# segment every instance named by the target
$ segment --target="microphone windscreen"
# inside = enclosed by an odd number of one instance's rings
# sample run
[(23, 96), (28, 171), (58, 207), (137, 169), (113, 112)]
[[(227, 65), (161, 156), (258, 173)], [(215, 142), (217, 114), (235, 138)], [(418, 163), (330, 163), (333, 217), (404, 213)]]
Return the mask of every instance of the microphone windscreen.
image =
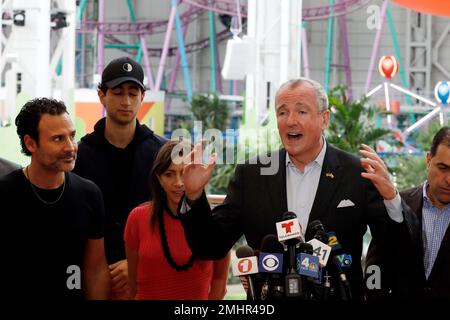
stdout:
[(276, 253), (283, 253), (284, 249), (283, 245), (279, 242), (277, 236), (272, 234), (269, 234), (264, 237), (262, 241), (261, 248), (261, 252)]
[(322, 222), (319, 220), (315, 220), (311, 222), (310, 222), (308, 226), (308, 230), (309, 228), (314, 234), (318, 231), (324, 231), (324, 228)]
[(301, 252), (309, 254), (311, 254), (312, 256), (313, 252), (313, 246), (311, 244), (307, 243), (300, 243), (298, 248), (299, 250), (299, 252)]
[(323, 231), (317, 231), (314, 237), (315, 238), (324, 243), (324, 244), (328, 244), (328, 241), (329, 237), (327, 233)]
[(296, 219), (297, 217), (297, 216), (294, 212), (289, 211), (285, 212), (282, 216), (281, 221), (293, 219)]
[(237, 258), (241, 258), (253, 256), (255, 255), (253, 249), (247, 245), (243, 245), (236, 249), (236, 254)]

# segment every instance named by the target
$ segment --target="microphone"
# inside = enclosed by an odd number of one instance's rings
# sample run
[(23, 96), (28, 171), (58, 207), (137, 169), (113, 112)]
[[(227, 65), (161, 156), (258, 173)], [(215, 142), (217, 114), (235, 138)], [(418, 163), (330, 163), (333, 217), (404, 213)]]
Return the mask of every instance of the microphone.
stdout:
[(315, 220), (310, 222), (307, 229), (310, 229), (314, 235), (314, 239), (307, 242), (312, 244), (314, 248), (314, 255), (319, 257), (320, 265), (322, 268), (322, 276), (323, 280), (322, 287), (322, 301), (328, 301), (330, 296), (331, 291), (331, 277), (328, 268), (326, 268), (329, 256), (331, 252), (332, 248), (326, 244), (329, 243), (329, 238), (325, 232), (322, 224), (320, 220)]
[(301, 227), (298, 221), (297, 216), (294, 212), (286, 211), (282, 216), (281, 220), (276, 223), (277, 234), (279, 242), (284, 243), (288, 240), (293, 240), (288, 243), (294, 243), (294, 245), (298, 243), (302, 238), (302, 232)]
[(301, 228), (298, 222), (296, 214), (288, 211), (283, 214), (281, 221), (276, 224), (278, 238), (280, 242), (283, 242), (288, 248), (289, 259), (288, 262), (287, 274), (285, 280), (286, 297), (291, 298), (297, 298), (304, 299), (304, 290), (301, 276), (296, 271), (296, 262), (295, 247), (297, 243), (302, 242), (301, 233)]
[(313, 220), (313, 221), (309, 223), (308, 228), (309, 229), (311, 230), (313, 234), (315, 234), (319, 231), (324, 231), (324, 228), (322, 222), (319, 220)]
[(243, 276), (247, 279), (248, 283), (248, 288), (247, 295), (250, 300), (256, 300), (254, 285), (254, 281), (252, 278), (251, 274), (255, 274), (258, 273), (258, 260), (252, 248), (247, 245), (244, 245), (237, 248), (236, 252), (237, 260), (233, 262), (232, 267), (234, 276)]
[(335, 256), (340, 268), (343, 270), (347, 270), (351, 267), (352, 263), (352, 256), (349, 254), (347, 254), (343, 253), (345, 254), (341, 254), (335, 255)]
[(317, 290), (315, 285), (315, 281), (320, 281), (319, 270), (319, 258), (313, 255), (313, 248), (311, 244), (307, 243), (300, 243), (298, 248), (299, 253), (297, 255), (297, 273), (304, 276), (304, 286), (307, 300), (319, 300), (320, 295)]
[[(345, 273), (343, 270), (342, 265), (345, 265), (345, 268), (349, 268), (351, 264), (351, 255), (337, 255), (336, 253), (337, 249), (340, 249), (341, 247), (334, 232), (330, 233), (333, 235), (331, 237), (326, 233), (322, 223), (318, 220), (315, 220), (310, 223), (311, 230), (316, 232), (315, 238), (320, 238), (323, 240), (327, 239), (325, 243), (329, 243), (335, 247), (333, 251), (330, 246), (326, 245), (330, 248), (331, 262), (331, 266), (337, 274), (341, 285), (339, 286), (340, 294), (342, 300), (351, 300), (352, 298), (351, 289)], [(338, 262), (342, 260), (342, 264)]]
[(335, 232), (330, 231), (332, 232), (327, 232), (328, 238), (328, 244), (332, 249), (332, 251), (334, 251), (342, 249), (342, 247), (337, 239)]
[(350, 285), (345, 273), (342, 268), (336, 256), (337, 255), (333, 255), (332, 260), (332, 265), (337, 272), (339, 277), (340, 283), (343, 285), (339, 287), (340, 291), (340, 295), (343, 300), (352, 300), (351, 290)]
[(332, 249), (327, 243), (329, 238), (324, 229), (322, 223), (318, 220), (314, 220), (308, 225), (308, 229), (310, 229), (314, 234), (314, 238), (306, 243), (312, 244), (313, 250), (313, 254), (319, 258), (319, 263), (322, 268), (326, 266), (331, 253)]
[(298, 221), (296, 214), (288, 211), (283, 214), (281, 221), (276, 223), (277, 233), (279, 242), (284, 243), (288, 248), (289, 256), (288, 273), (290, 269), (295, 269), (296, 265), (295, 258), (295, 248), (296, 244), (302, 241), (301, 234), (301, 228)]
[(299, 254), (297, 254), (297, 273), (304, 276), (313, 278), (315, 279), (319, 277), (319, 261), (318, 257), (313, 255), (313, 248), (311, 244), (307, 243), (299, 243)]
[(259, 271), (263, 274), (262, 277), (260, 297), (261, 300), (266, 300), (273, 297), (273, 298), (278, 299), (284, 295), (284, 289), (279, 280), (283, 269), (283, 255), (284, 249), (282, 244), (278, 241), (276, 235), (270, 234), (264, 237), (262, 241), (261, 250), (259, 257)]

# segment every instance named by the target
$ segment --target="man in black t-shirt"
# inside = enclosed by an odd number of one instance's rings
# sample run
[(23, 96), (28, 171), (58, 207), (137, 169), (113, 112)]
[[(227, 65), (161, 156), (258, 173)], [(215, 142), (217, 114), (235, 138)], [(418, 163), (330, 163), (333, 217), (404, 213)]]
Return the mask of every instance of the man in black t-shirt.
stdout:
[(105, 299), (109, 297), (110, 283), (109, 273), (105, 257), (103, 236), (104, 230), (104, 210), (101, 192), (94, 183), (69, 172), (74, 168), (77, 149), (74, 126), (63, 103), (52, 99), (41, 98), (27, 102), (16, 118), (17, 132), (20, 138), (23, 153), (32, 157), (30, 164), (24, 168), (13, 171), (0, 179), (1, 216), (3, 224), (1, 233), (3, 238), (1, 251), (3, 255), (2, 269), (2, 291), (11, 299), (57, 299), (74, 298)]

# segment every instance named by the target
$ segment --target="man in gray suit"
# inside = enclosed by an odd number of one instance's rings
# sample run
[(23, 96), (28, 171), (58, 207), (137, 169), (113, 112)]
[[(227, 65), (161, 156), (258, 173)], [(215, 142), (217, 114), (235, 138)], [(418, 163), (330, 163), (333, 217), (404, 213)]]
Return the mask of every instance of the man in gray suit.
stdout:
[[(422, 184), (399, 193), (402, 201), (403, 213), (398, 221), (404, 220), (407, 227), (407, 232), (394, 233), (389, 250), (384, 250), (375, 243), (371, 243), (367, 255), (366, 266), (376, 265), (381, 269), (381, 288), (373, 289), (368, 291), (368, 299), (413, 299), (450, 300), (450, 166), (450, 127), (444, 127), (434, 136), (430, 150), (426, 155), (427, 163), (427, 180)], [(389, 179), (385, 179), (383, 185), (393, 184)]]
[(17, 164), (2, 158), (0, 158), (0, 176), (6, 175), (7, 174), (17, 169), (22, 168)]

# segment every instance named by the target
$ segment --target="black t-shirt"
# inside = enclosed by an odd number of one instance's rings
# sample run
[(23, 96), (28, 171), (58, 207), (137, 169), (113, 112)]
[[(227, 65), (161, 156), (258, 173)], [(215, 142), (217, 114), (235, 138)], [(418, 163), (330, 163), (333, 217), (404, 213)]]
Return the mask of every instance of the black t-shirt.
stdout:
[[(34, 191), (21, 169), (0, 178), (0, 206), (2, 221), (1, 231), (2, 236), (1, 251), (4, 255), (2, 261), (2, 291), (8, 296), (12, 294), (12, 299), (40, 299), (83, 298), (83, 261), (86, 244), (88, 239), (99, 239), (103, 237), (104, 231), (104, 210), (101, 192), (95, 184), (72, 173), (65, 173), (65, 185), (53, 190), (43, 190), (34, 186)], [(58, 199), (61, 194), (60, 200), (53, 204), (48, 204)]]
[[(135, 144), (131, 143), (125, 148), (119, 148), (107, 143), (106, 148), (110, 161), (109, 165), (113, 173), (110, 178), (112, 183), (109, 186), (108, 190), (102, 191), (104, 198), (106, 214), (111, 216), (106, 216), (106, 226), (107, 230), (105, 234), (107, 257), (109, 263), (113, 263), (119, 260), (119, 252), (123, 252), (122, 249), (124, 227), (128, 215), (123, 213), (129, 213), (128, 202), (130, 201), (129, 192), (129, 187), (132, 182), (132, 166), (130, 165), (133, 161), (135, 152)], [(112, 259), (113, 255), (116, 259)], [(85, 178), (90, 179), (90, 177)]]
[(76, 164), (73, 172), (84, 178), (91, 180), (99, 187), (103, 195), (105, 210), (105, 247), (107, 262), (111, 264), (126, 258), (123, 237), (125, 226), (129, 213), (137, 206), (151, 199), (151, 190), (149, 180), (149, 176), (155, 156), (160, 148), (167, 140), (154, 134), (147, 126), (136, 123), (136, 130), (133, 140), (124, 148), (118, 148), (108, 142), (104, 135), (106, 121), (104, 117), (96, 123), (94, 131), (82, 138), (79, 144)]

